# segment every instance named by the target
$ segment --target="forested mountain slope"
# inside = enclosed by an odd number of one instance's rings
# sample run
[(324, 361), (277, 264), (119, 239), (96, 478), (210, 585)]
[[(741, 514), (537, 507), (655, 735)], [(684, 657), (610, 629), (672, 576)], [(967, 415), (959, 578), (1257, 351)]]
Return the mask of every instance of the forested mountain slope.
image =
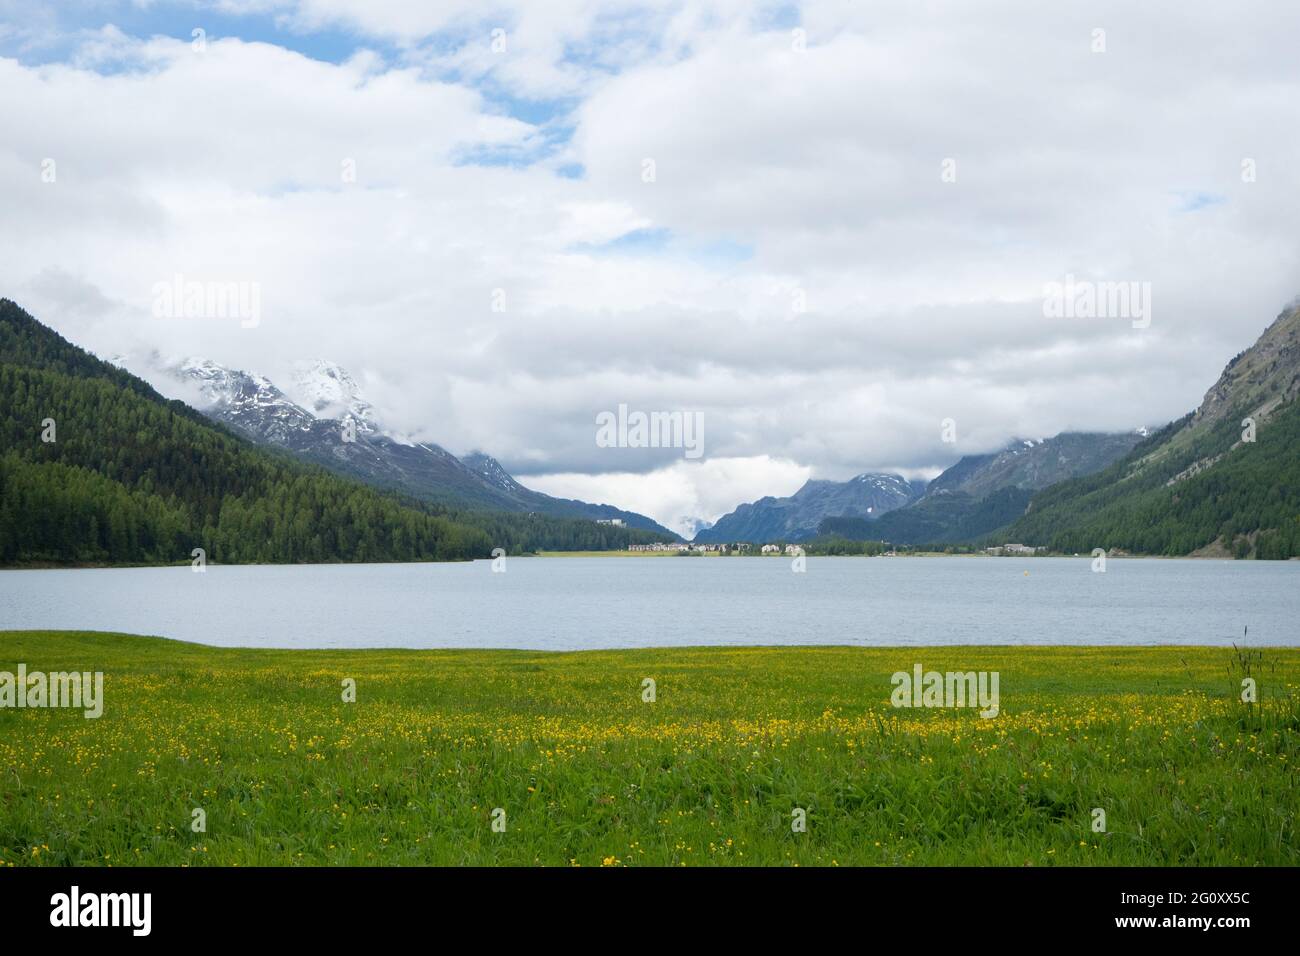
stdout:
[(495, 546), (512, 553), (543, 547), (604, 548), (657, 537), (650, 534), (581, 521), (453, 512), (387, 494), (255, 446), (181, 403), (163, 399), (150, 385), (71, 344), (7, 299), (0, 299), (0, 564), (149, 563), (188, 561), (194, 548), (203, 548), (209, 561), (260, 562), (453, 560), (488, 556)]
[(1007, 529), (1005, 538), (1079, 553), (1099, 548), (1158, 554), (1179, 555), (1200, 552), (1283, 559), (1300, 555), (1300, 364), (1300, 308), (1292, 307), (1277, 317), (1254, 346), (1234, 358), (1194, 412), (1156, 432), (1119, 462), (1096, 474), (1055, 485), (1034, 496), (1025, 515)]

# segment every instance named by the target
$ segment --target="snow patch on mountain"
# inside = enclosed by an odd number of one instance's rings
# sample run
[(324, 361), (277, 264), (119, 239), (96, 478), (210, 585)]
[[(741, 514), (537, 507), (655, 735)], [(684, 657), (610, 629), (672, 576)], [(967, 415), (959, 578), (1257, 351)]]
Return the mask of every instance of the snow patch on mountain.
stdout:
[(373, 406), (362, 397), (360, 386), (346, 369), (336, 363), (321, 359), (293, 363), (288, 391), (301, 406), (309, 410), (318, 418), (341, 420), (351, 418), (359, 423), (366, 423), (378, 429), (373, 417)]
[(524, 490), (494, 458), (476, 450), (465, 456), (461, 460), (468, 468), (477, 474), (490, 485), (511, 493)]
[(222, 366), (210, 360), (191, 357), (181, 361), (176, 367), (177, 372), (197, 384), (200, 394), (210, 407), (287, 409), (309, 419), (313, 416), (293, 402), (267, 378)]

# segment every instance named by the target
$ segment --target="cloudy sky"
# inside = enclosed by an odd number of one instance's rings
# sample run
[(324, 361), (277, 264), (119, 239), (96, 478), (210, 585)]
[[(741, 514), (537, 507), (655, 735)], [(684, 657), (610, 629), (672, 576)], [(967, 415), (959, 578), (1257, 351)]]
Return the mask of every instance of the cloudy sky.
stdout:
[[(987, 452), (1013, 438), (1158, 425), (1192, 409), (1223, 367), (1299, 292), (1300, 6), (1289, 0), (1250, 3), (837, 0), (774, 4), (731, 2), (300, 0), (109, 0), (39, 4), (0, 0), (0, 293), (97, 354), (199, 355), (278, 379), (298, 360), (328, 358), (348, 367), (389, 426), (461, 453), (481, 447), (536, 489), (640, 510), (679, 528), (684, 517), (715, 518), (746, 499), (795, 491), (808, 477), (844, 478), (874, 469), (927, 477), (965, 453)], [(705, 453), (599, 447), (595, 416), (618, 408), (700, 413)], [(1069, 275), (1077, 282), (1149, 282), (1151, 319), (1044, 315), (1044, 287)], [(258, 320), (157, 315), (158, 283), (241, 283), (261, 296)], [(957, 442), (942, 442), (943, 419), (954, 419)]]

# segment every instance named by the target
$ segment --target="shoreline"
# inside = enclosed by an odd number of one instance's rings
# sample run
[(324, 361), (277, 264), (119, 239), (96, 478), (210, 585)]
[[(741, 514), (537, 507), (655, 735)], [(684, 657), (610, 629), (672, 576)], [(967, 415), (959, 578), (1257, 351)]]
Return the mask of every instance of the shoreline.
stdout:
[(1063, 644), (959, 643), (937, 644), (706, 644), (579, 648), (493, 647), (408, 647), (395, 645), (352, 647), (307, 647), (272, 645), (218, 645), (160, 635), (107, 630), (22, 628), (18, 629), (0, 629), (0, 651), (6, 641), (91, 638), (96, 640), (106, 638), (159, 646), (173, 646), (201, 651), (309, 655), (315, 654), (482, 655), (537, 655), (551, 657), (652, 654), (802, 654), (808, 652), (895, 652), (916, 655), (931, 652), (938, 654), (951, 651), (1044, 653), (1049, 654), (1073, 652), (1204, 652), (1208, 651), (1231, 652), (1235, 650), (1300, 652), (1300, 644), (1246, 644), (1235, 638), (1224, 638), (1225, 643), (1171, 644)]
[[(719, 552), (633, 552), (625, 550), (581, 551), (545, 551), (508, 554), (508, 558), (667, 558), (674, 557), (737, 558), (767, 560), (791, 559), (791, 554), (723, 554)], [(1091, 560), (1092, 555), (1058, 553), (1030, 555), (992, 555), (980, 552), (915, 551), (886, 554), (805, 554), (805, 558), (818, 559), (939, 558), (988, 558), (1033, 560), (1052, 559)], [(242, 563), (226, 564), (209, 560), (206, 567), (215, 568), (256, 567), (261, 568), (440, 565), (457, 565), (494, 560), (489, 556), (478, 558), (436, 561), (361, 561)], [(139, 564), (74, 563), (70, 564), (42, 562), (0, 566), (0, 571), (113, 570), (183, 568), (191, 566), (191, 560), (165, 563)], [(1229, 555), (1207, 554), (1164, 555), (1123, 553), (1108, 554), (1107, 561), (1134, 560), (1170, 560), (1217, 561), (1225, 563), (1248, 563), (1253, 562), (1275, 564), (1300, 561), (1300, 556), (1275, 561), (1262, 559), (1237, 559)]]
[[(979, 552), (950, 553), (941, 551), (921, 551), (887, 554), (840, 554), (830, 555), (807, 553), (804, 557), (811, 559), (946, 558), (979, 558), (1036, 560), (1049, 559), (1092, 560), (1092, 555), (1059, 553), (1030, 555), (995, 555)], [(605, 551), (544, 551), (516, 557), (568, 558), (575, 557), (632, 557), (636, 558), (697, 557), (715, 558), (720, 557), (768, 560), (791, 559), (793, 555), (781, 554), (722, 554), (718, 552), (702, 552), (686, 553), (673, 551), (651, 552)], [(1107, 554), (1107, 561), (1136, 559), (1149, 560), (1182, 560), (1235, 562), (1255, 559), (1236, 559), (1230, 556), (1190, 554), (1184, 555)], [(1300, 561), (1300, 557), (1286, 560)]]

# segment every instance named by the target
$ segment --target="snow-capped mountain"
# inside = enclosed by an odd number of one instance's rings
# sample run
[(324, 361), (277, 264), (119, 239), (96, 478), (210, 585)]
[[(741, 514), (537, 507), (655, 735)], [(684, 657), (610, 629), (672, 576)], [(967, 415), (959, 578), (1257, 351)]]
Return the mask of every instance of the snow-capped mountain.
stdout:
[(288, 390), (299, 403), (317, 417), (340, 420), (350, 417), (360, 423), (371, 423), (373, 419), (373, 408), (362, 396), (360, 386), (347, 371), (336, 363), (321, 359), (294, 363)]
[(1064, 433), (1051, 438), (1017, 438), (995, 453), (965, 456), (929, 483), (910, 482), (897, 475), (866, 473), (844, 482), (811, 480), (793, 496), (785, 498), (766, 497), (740, 506), (694, 538), (698, 541), (797, 541), (828, 533), (910, 544), (965, 540), (979, 536), (1019, 516), (1033, 491), (1069, 478), (1097, 471), (1126, 454), (1142, 439), (1139, 434)]
[(714, 543), (737, 541), (759, 543), (798, 540), (813, 536), (823, 518), (844, 516), (869, 518), (903, 507), (920, 496), (922, 489), (920, 485), (893, 474), (865, 473), (845, 482), (810, 480), (792, 496), (779, 498), (769, 496), (740, 506), (734, 511), (722, 517), (712, 527), (696, 533), (695, 541)]
[(1039, 489), (1063, 480), (1097, 471), (1128, 453), (1142, 439), (1139, 433), (1063, 433), (1049, 439), (1015, 439), (999, 451), (983, 455), (967, 455), (933, 480), (926, 490), (927, 497), (938, 493), (961, 491), (979, 499), (997, 490), (1008, 487)]
[(526, 493), (528, 490), (515, 481), (495, 459), (479, 451), (475, 451), (463, 457), (461, 461), (490, 485), (510, 494)]
[(309, 433), (316, 422), (316, 416), (292, 401), (266, 378), (227, 368), (209, 360), (188, 358), (164, 370), (181, 380), (198, 387), (199, 409), (218, 419), (256, 433), (260, 437), (282, 444), (291, 444), (295, 434)]
[(295, 364), (289, 394), (264, 377), (195, 357), (171, 363), (152, 356), (147, 362), (155, 382), (163, 376), (199, 410), (257, 442), (278, 446), (326, 468), (376, 485), (452, 506), (589, 519), (621, 517), (628, 526), (672, 534), (649, 518), (611, 506), (554, 498), (520, 486), (496, 460), (478, 451), (461, 459), (433, 442), (412, 442), (385, 430), (354, 378), (343, 367), (323, 359)]
[(991, 454), (965, 456), (933, 480), (919, 500), (870, 522), (828, 521), (818, 529), (823, 532), (888, 541), (895, 544), (930, 544), (976, 540), (1022, 515), (1034, 491), (1073, 477), (1094, 473), (1126, 455), (1141, 439), (1139, 434), (1065, 433), (1046, 439), (1016, 439)]

